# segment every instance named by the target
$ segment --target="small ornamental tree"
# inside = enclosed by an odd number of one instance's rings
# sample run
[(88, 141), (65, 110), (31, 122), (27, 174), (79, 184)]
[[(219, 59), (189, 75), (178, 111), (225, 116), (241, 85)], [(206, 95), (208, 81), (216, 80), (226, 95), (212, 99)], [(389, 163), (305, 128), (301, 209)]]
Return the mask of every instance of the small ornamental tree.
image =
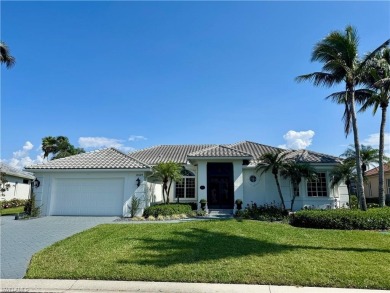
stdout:
[(163, 202), (168, 205), (169, 201), (169, 196), (172, 184), (174, 182), (180, 181), (183, 178), (181, 173), (182, 167), (180, 164), (173, 162), (161, 162), (152, 168), (152, 174), (150, 178), (156, 181), (159, 181), (163, 183)]
[(278, 153), (266, 153), (262, 155), (259, 159), (260, 162), (258, 163), (256, 167), (256, 171), (261, 171), (261, 175), (267, 172), (267, 171), (271, 171), (274, 177), (276, 185), (277, 185), (278, 193), (281, 201), (282, 209), (284, 210), (286, 209), (284, 200), (279, 181), (279, 172), (284, 168), (285, 162), (285, 158), (288, 153), (289, 152), (280, 152)]
[(285, 179), (289, 178), (291, 182), (293, 189), (293, 195), (291, 203), (291, 210), (293, 210), (293, 206), (296, 198), (299, 194), (299, 185), (301, 182), (302, 178), (313, 181), (317, 180), (317, 175), (315, 169), (307, 163), (302, 163), (292, 160), (294, 161), (289, 161), (284, 164), (281, 170), (281, 174)]

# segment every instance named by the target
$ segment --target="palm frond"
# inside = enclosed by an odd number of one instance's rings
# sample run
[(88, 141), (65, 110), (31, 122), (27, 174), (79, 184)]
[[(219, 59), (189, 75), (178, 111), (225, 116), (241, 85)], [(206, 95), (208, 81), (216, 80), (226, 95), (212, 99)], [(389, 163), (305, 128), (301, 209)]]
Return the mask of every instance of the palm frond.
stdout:
[(299, 76), (294, 79), (298, 82), (308, 81), (312, 81), (315, 86), (321, 86), (321, 85), (325, 86), (330, 87), (339, 82), (332, 74), (324, 72), (315, 72), (308, 74)]
[(6, 66), (8, 68), (12, 67), (15, 63), (15, 59), (14, 57), (10, 55), (10, 52), (8, 47), (5, 42), (0, 41), (0, 60), (2, 64), (3, 62)]
[(359, 69), (361, 69), (365, 66), (368, 61), (375, 57), (376, 54), (380, 51), (386, 47), (390, 45), (390, 38), (383, 43), (383, 44), (378, 47), (364, 58), (364, 59), (361, 63), (359, 67)]

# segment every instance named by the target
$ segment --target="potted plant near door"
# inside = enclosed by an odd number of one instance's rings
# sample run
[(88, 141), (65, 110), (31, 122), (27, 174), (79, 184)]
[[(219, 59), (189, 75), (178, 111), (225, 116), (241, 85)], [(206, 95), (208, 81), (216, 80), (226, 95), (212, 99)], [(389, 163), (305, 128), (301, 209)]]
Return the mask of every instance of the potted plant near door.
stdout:
[(242, 205), (243, 201), (240, 199), (236, 199), (235, 203), (236, 205), (237, 210), (241, 210), (242, 209)]
[(207, 200), (205, 199), (201, 199), (199, 203), (201, 204), (201, 209), (204, 210), (205, 210), (207, 202)]

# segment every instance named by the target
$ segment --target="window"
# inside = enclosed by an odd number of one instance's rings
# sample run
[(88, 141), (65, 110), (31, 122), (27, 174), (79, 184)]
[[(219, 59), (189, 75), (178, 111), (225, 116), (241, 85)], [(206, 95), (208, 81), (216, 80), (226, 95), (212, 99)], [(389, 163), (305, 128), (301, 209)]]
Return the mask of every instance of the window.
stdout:
[(390, 194), (390, 179), (387, 179), (387, 194)]
[(315, 197), (326, 197), (327, 195), (327, 191), (326, 174), (324, 173), (317, 173), (317, 180), (313, 180), (313, 181), (308, 180), (307, 185), (308, 196)]
[(176, 198), (187, 198), (191, 199), (195, 198), (195, 174), (188, 170), (184, 169), (183, 169), (181, 173), (183, 177), (181, 181), (176, 182)]

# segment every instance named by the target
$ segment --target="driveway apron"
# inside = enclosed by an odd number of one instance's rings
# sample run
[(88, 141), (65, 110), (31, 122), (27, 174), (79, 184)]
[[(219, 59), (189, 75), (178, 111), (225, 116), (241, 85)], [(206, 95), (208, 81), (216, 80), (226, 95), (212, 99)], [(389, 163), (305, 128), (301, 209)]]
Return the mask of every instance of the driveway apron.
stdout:
[(103, 223), (111, 223), (118, 217), (73, 217), (53, 216), (27, 220), (14, 220), (14, 217), (8, 216), (0, 217), (1, 247), (1, 259), (0, 263), (1, 279), (14, 279), (23, 278), (27, 269), (29, 263), (33, 254), (54, 243), (65, 238)]

